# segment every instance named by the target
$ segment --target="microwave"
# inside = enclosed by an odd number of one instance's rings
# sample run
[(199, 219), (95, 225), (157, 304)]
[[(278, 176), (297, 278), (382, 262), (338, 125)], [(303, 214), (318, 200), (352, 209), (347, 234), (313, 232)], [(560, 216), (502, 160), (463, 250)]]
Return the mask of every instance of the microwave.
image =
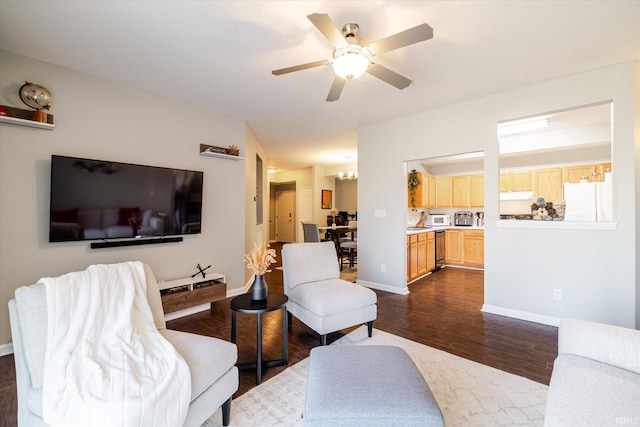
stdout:
[(430, 226), (449, 226), (451, 223), (450, 219), (450, 215), (446, 214), (429, 214), (427, 217), (427, 225)]

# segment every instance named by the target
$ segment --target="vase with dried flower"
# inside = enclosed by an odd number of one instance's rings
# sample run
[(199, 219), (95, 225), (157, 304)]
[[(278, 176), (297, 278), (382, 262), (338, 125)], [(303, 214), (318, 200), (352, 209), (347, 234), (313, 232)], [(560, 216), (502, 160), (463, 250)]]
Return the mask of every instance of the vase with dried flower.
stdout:
[(268, 292), (268, 286), (263, 275), (269, 271), (269, 266), (274, 263), (276, 254), (274, 249), (270, 249), (268, 243), (266, 242), (259, 245), (255, 243), (253, 250), (244, 255), (247, 263), (247, 268), (253, 270), (255, 276), (254, 281), (250, 289), (251, 300), (257, 301), (266, 299)]
[(336, 227), (336, 223), (335, 218), (338, 213), (338, 212), (337, 208), (332, 208), (330, 211), (330, 213), (332, 217), (333, 221), (332, 222), (332, 228), (335, 229)]

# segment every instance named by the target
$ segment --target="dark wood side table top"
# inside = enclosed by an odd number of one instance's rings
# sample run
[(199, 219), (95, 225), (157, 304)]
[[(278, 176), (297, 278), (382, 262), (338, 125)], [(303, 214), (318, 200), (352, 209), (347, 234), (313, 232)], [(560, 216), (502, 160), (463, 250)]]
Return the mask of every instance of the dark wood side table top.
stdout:
[(234, 311), (251, 314), (264, 313), (280, 309), (288, 303), (288, 297), (281, 293), (269, 292), (266, 300), (256, 301), (252, 301), (249, 293), (240, 295), (232, 299), (230, 303), (230, 307)]

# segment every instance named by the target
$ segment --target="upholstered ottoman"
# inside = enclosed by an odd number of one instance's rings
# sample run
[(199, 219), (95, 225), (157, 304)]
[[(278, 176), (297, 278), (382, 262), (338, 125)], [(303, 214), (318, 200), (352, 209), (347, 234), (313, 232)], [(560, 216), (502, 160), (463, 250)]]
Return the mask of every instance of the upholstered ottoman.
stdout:
[(443, 416), (426, 382), (414, 363), (405, 351), (400, 348), (392, 346), (373, 346), (333, 345), (311, 349), (309, 364), (304, 415), (305, 426), (403, 426), (444, 426)]

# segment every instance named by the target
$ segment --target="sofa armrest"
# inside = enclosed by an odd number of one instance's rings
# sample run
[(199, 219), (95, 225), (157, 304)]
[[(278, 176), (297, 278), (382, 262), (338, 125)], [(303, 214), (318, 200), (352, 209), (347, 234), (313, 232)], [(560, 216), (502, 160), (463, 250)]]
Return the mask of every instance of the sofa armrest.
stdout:
[(558, 354), (573, 354), (594, 360), (640, 374), (640, 331), (606, 324), (573, 319), (565, 319), (560, 322), (558, 344)]

